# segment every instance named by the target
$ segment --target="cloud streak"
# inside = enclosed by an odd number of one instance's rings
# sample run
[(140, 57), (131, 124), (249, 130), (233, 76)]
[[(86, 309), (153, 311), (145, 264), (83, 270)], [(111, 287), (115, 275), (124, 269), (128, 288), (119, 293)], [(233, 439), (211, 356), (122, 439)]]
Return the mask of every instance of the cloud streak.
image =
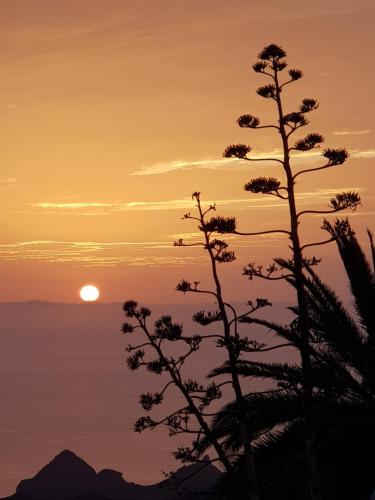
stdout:
[(67, 213), (77, 212), (78, 215), (106, 215), (118, 212), (133, 211), (143, 211), (166, 210), (184, 209), (191, 208), (192, 204), (191, 198), (184, 198), (161, 201), (145, 201), (123, 202), (119, 201), (109, 202), (37, 202), (30, 205), (31, 209), (38, 209), (42, 210), (46, 213), (51, 213), (55, 214), (69, 212)]
[[(191, 210), (193, 206), (191, 197), (187, 197), (179, 199), (150, 201), (118, 202), (37, 202), (30, 205), (31, 210), (38, 210), (48, 214), (73, 215), (84, 216), (109, 215), (129, 211), (156, 211), (179, 210)], [(276, 198), (264, 196), (249, 196), (243, 198), (207, 200), (207, 204), (214, 203), (220, 208), (232, 205), (232, 209), (261, 208), (267, 208), (286, 207), (286, 203)], [(334, 188), (323, 188), (317, 190), (301, 192), (296, 194), (297, 199), (303, 202), (313, 200), (326, 200), (333, 196), (337, 193), (338, 189)], [(349, 190), (363, 191), (363, 187), (355, 186), (340, 188), (340, 191)], [(375, 156), (375, 152), (361, 152), (369, 155), (362, 158), (370, 158)]]
[[(9, 262), (19, 262), (65, 264), (71, 264), (79, 267), (104, 268), (123, 266), (136, 267), (180, 267), (207, 263), (207, 257), (197, 247), (180, 249), (174, 248), (173, 241), (182, 238), (190, 243), (201, 241), (201, 233), (194, 232), (190, 233), (182, 233), (168, 236), (165, 241), (136, 242), (109, 242), (34, 240), (9, 243), (0, 245), (0, 261)], [(256, 238), (245, 238), (234, 235), (226, 235), (225, 239), (229, 241), (238, 252), (242, 254), (246, 249), (280, 247), (286, 235), (263, 235)]]
[[(146, 266), (159, 267), (166, 266), (172, 267), (188, 265), (192, 263), (205, 262), (205, 256), (182, 254), (173, 249), (173, 241), (181, 238), (190, 243), (201, 240), (201, 232), (188, 232), (165, 235), (165, 239), (154, 241), (120, 241), (114, 242), (80, 241), (34, 240), (0, 244), (0, 261), (22, 261), (52, 263), (70, 263), (82, 267)], [(231, 210), (260, 209), (282, 207), (287, 208), (287, 204), (267, 197), (252, 197), (250, 198), (217, 200), (220, 207), (232, 205)], [(258, 236), (254, 238), (242, 238), (235, 235), (226, 235), (225, 238), (233, 244), (238, 250), (256, 247), (278, 247), (282, 245), (281, 240), (286, 236), (277, 234)], [(337, 190), (329, 188), (302, 192), (297, 195), (300, 206), (314, 202), (319, 201), (327, 205), (327, 201), (336, 194)], [(32, 204), (48, 210), (56, 204), (62, 214), (83, 210), (87, 208), (84, 202), (76, 203), (52, 203)], [(191, 208), (191, 199), (150, 202), (151, 209)], [(102, 208), (102, 204), (117, 211), (118, 204), (112, 203), (89, 202), (91, 206)], [(131, 202), (130, 206), (145, 209), (146, 202)], [(350, 187), (357, 191), (364, 191), (360, 188)], [(262, 221), (260, 225), (258, 231), (262, 229)], [(250, 230), (257, 230), (253, 226)], [(350, 189), (345, 187), (341, 190)]]
[[(160, 162), (146, 166), (143, 166), (139, 169), (130, 173), (129, 175), (136, 176), (144, 176), (164, 174), (177, 171), (199, 169), (222, 170), (248, 170), (256, 166), (257, 169), (276, 165), (270, 158), (274, 158), (280, 160), (284, 159), (282, 150), (273, 150), (269, 152), (252, 153), (250, 158), (254, 160), (261, 160), (261, 163), (255, 162), (241, 161), (236, 158), (224, 158), (212, 159), (212, 158), (196, 160), (175, 160), (167, 162)], [(306, 152), (293, 152), (292, 157), (299, 161), (311, 161), (316, 159), (321, 156), (322, 151), (317, 150)], [(353, 158), (367, 158), (375, 156), (375, 149), (369, 149), (367, 150), (353, 150), (349, 152)], [(359, 131), (340, 131), (332, 133), (335, 135), (363, 135), (371, 132), (371, 130), (361, 130)]]
[[(128, 175), (139, 176), (163, 174), (175, 171), (198, 169), (223, 170), (232, 169), (241, 170), (249, 170), (253, 165), (248, 162), (240, 161), (236, 158), (205, 158), (207, 159), (191, 160), (174, 160), (167, 162), (160, 162), (146, 166), (143, 166)], [(283, 154), (281, 150), (276, 149), (269, 152), (252, 153), (251, 158), (262, 161), (262, 164), (257, 164), (257, 168), (275, 165), (271, 158), (281, 159), (283, 158)], [(306, 153), (299, 153), (295, 156), (306, 156)]]
[[(37, 240), (4, 244), (0, 244), (0, 260), (7, 261), (26, 261), (42, 263), (68, 263), (86, 267), (112, 267), (121, 265), (130, 266), (149, 266), (156, 267), (167, 266), (171, 267), (184, 266), (195, 260), (204, 260), (204, 258), (182, 255), (151, 255), (149, 250), (169, 248), (173, 251), (173, 242), (160, 241), (140, 242), (115, 242), (69, 241)], [(130, 255), (128, 250), (130, 247), (134, 248)], [(135, 250), (138, 255), (133, 255)]]
[[(153, 201), (131, 202), (126, 203), (118, 202), (108, 202), (104, 203), (98, 202), (79, 202), (73, 203), (69, 202), (65, 203), (61, 202), (43, 202), (33, 203), (29, 206), (34, 210), (39, 210), (47, 214), (74, 215), (85, 216), (108, 215), (130, 211), (156, 211), (179, 210), (191, 210), (193, 206), (191, 197), (185, 197), (187, 198), (158, 201)], [(244, 198), (242, 199), (223, 199), (217, 200), (217, 204), (221, 206), (234, 205), (238, 204), (257, 205), (262, 208), (269, 207), (279, 206), (280, 202), (263, 198)], [(86, 210), (91, 208), (91, 212)]]
[(333, 135), (338, 136), (347, 136), (352, 135), (357, 136), (366, 135), (372, 133), (372, 130), (368, 129), (364, 129), (366, 130), (349, 130), (335, 131), (334, 130)]
[(3, 191), (9, 190), (14, 188), (18, 182), (18, 179), (16, 178), (12, 178), (8, 177), (10, 178), (0, 178), (0, 190)]
[(367, 159), (375, 158), (375, 149), (370, 149), (366, 150), (360, 150), (352, 151), (351, 153), (352, 158)]
[(142, 166), (140, 169), (128, 174), (134, 176), (139, 176), (163, 174), (175, 171), (198, 168), (209, 169), (215, 169), (226, 167), (235, 163), (237, 159), (227, 159), (224, 158), (220, 159), (207, 159), (187, 161), (181, 160), (176, 160), (168, 162), (160, 162), (146, 166)]

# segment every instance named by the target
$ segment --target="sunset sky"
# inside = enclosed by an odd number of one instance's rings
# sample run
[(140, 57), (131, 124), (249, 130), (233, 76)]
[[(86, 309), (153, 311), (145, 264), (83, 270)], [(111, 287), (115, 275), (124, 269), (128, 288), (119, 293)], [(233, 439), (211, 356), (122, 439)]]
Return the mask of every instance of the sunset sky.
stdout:
[[(222, 159), (223, 149), (232, 142), (251, 143), (255, 155), (278, 154), (281, 143), (274, 132), (240, 130), (236, 125), (237, 116), (250, 112), (269, 122), (275, 118), (272, 104), (256, 95), (255, 89), (265, 81), (250, 69), (259, 51), (267, 44), (277, 42), (287, 51), (289, 66), (302, 68), (305, 78), (288, 88), (286, 102), (292, 111), (304, 97), (316, 97), (321, 104), (307, 130), (323, 133), (327, 146), (348, 148), (352, 158), (342, 167), (306, 177), (298, 186), (300, 207), (324, 208), (335, 191), (352, 188), (360, 191), (364, 206), (352, 217), (353, 226), (364, 241), (366, 226), (375, 230), (374, 217), (375, 205), (374, 68), (373, 63), (375, 6), (371, 0), (263, 1), (227, 0), (0, 0), (0, 158), (1, 224), (0, 266), (1, 278), (0, 301), (47, 300), (77, 303), (79, 286), (90, 281), (101, 289), (103, 301), (120, 301), (130, 296), (153, 302), (170, 302), (182, 300), (173, 289), (180, 278), (207, 279), (204, 255), (197, 249), (173, 248), (173, 240), (184, 236), (195, 242), (197, 227), (180, 217), (192, 208), (191, 193), (198, 189), (207, 203), (215, 202), (221, 215), (237, 215), (240, 228), (248, 232), (287, 225), (287, 208), (277, 200), (245, 193), (241, 186), (253, 176), (266, 175), (281, 176), (280, 167), (263, 163), (261, 167)], [(228, 296), (239, 301), (267, 290), (264, 284), (250, 284), (240, 277), (241, 267), (249, 261), (268, 262), (272, 256), (286, 255), (286, 238), (231, 239), (239, 259), (224, 270)], [(340, 281), (335, 247), (320, 250), (330, 279)], [(311, 217), (303, 227), (304, 242), (323, 237), (320, 228), (322, 217)], [(319, 156), (297, 159), (296, 167), (321, 163)]]
[[(325, 147), (347, 147), (351, 157), (344, 165), (298, 178), (297, 199), (300, 209), (325, 209), (334, 193), (350, 189), (359, 191), (363, 205), (349, 217), (361, 243), (367, 244), (366, 227), (375, 231), (375, 131), (374, 0), (144, 0), (0, 0), (0, 317), (0, 445), (0, 497), (14, 492), (20, 480), (33, 475), (63, 448), (69, 448), (97, 468), (110, 467), (123, 472), (126, 480), (147, 483), (161, 481), (161, 471), (177, 467), (171, 453), (177, 443), (167, 439), (165, 429), (142, 435), (134, 434), (132, 424), (141, 413), (138, 393), (155, 388), (159, 381), (126, 370), (126, 338), (120, 334), (122, 319), (121, 301), (133, 298), (151, 305), (155, 316), (169, 312), (188, 325), (200, 296), (185, 297), (174, 290), (182, 277), (210, 286), (209, 265), (201, 248), (174, 248), (173, 240), (199, 241), (197, 225), (181, 216), (194, 210), (191, 193), (200, 190), (204, 204), (216, 203), (218, 214), (238, 217), (238, 229), (246, 232), (288, 228), (288, 207), (281, 199), (244, 192), (243, 185), (255, 176), (284, 177), (280, 164), (223, 159), (222, 152), (230, 143), (250, 143), (254, 157), (280, 156), (281, 141), (273, 129), (245, 130), (238, 127), (235, 120), (246, 112), (260, 117), (264, 124), (276, 123), (274, 104), (255, 93), (266, 80), (250, 68), (265, 45), (276, 42), (286, 50), (289, 68), (301, 68), (305, 78), (285, 88), (285, 110), (295, 111), (303, 98), (316, 98), (321, 105), (296, 139), (315, 131), (325, 136)], [(250, 262), (269, 264), (273, 257), (289, 256), (288, 243), (284, 235), (263, 237), (228, 237), (238, 260), (221, 268), (225, 300), (239, 303), (262, 296), (277, 304), (265, 312), (280, 323), (290, 320), (285, 306), (296, 302), (287, 285), (247, 280), (241, 276), (242, 267)], [(336, 248), (333, 244), (316, 250), (323, 259), (319, 269), (323, 276), (347, 300), (350, 296)], [(222, 361), (219, 350), (209, 345), (189, 367), (198, 378)], [(301, 226), (302, 244), (328, 238), (320, 228), (324, 216), (307, 216)], [(101, 294), (98, 304), (80, 304), (79, 289), (86, 284), (97, 285)], [(292, 163), (297, 170), (322, 165), (319, 152), (300, 154)], [(264, 359), (276, 359), (273, 350)], [(262, 332), (268, 344), (271, 334)], [(167, 405), (177, 405), (172, 396)]]

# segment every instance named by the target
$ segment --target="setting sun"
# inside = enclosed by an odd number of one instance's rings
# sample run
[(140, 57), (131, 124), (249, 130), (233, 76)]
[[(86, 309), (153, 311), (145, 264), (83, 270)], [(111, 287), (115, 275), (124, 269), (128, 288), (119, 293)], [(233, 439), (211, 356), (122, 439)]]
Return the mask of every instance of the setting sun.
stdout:
[(80, 296), (83, 301), (88, 302), (95, 302), (98, 298), (100, 293), (97, 287), (93, 285), (84, 285), (80, 290)]

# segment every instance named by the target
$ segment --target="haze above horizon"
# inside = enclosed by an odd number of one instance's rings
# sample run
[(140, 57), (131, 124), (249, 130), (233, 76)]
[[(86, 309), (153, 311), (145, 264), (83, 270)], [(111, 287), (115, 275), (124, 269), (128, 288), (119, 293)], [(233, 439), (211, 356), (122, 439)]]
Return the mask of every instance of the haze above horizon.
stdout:
[[(242, 141), (251, 144), (255, 155), (278, 154), (277, 136), (272, 132), (240, 130), (234, 121), (243, 113), (252, 112), (266, 121), (275, 120), (270, 108), (254, 91), (263, 81), (249, 69), (261, 47), (273, 41), (285, 47), (290, 67), (300, 67), (306, 77), (289, 93), (288, 102), (294, 107), (302, 97), (316, 97), (321, 105), (312, 118), (311, 130), (323, 133), (330, 147), (348, 147), (352, 157), (342, 168), (301, 180), (299, 202), (302, 207), (325, 207), (332, 193), (347, 188), (359, 189), (364, 206), (352, 216), (352, 225), (363, 241), (367, 225), (371, 228), (375, 210), (373, 164), (375, 155), (373, 69), (372, 61), (374, 4), (370, 1), (334, 0), (305, 5), (295, 0), (262, 2), (188, 1), (133, 2), (90, 0), (59, 2), (47, 0), (4, 0), (0, 6), (1, 50), (1, 87), (0, 110), (2, 127), (0, 157), (2, 168), (0, 183), (3, 228), (0, 249), (0, 270), (5, 287), (0, 288), (0, 301), (47, 300), (73, 302), (81, 285), (92, 281), (102, 290), (102, 301), (121, 301), (131, 296), (146, 302), (170, 302), (187, 300), (174, 292), (175, 284), (184, 276), (209, 284), (206, 261), (199, 249), (173, 248), (173, 240), (183, 237), (195, 242), (197, 230), (193, 223), (180, 220), (184, 212), (192, 210), (191, 193), (198, 189), (207, 203), (217, 202), (218, 214), (236, 216), (243, 231), (252, 231), (287, 225), (287, 209), (277, 201), (243, 192), (242, 186), (257, 172), (278, 176), (278, 168), (267, 164), (267, 169), (221, 158), (227, 144)], [(282, 286), (269, 293), (262, 283), (250, 283), (240, 276), (242, 266), (250, 261), (268, 264), (273, 257), (287, 254), (285, 238), (231, 238), (238, 260), (223, 272), (228, 298), (239, 301), (261, 295), (277, 301), (286, 293)], [(318, 249), (324, 260), (321, 268), (341, 291), (346, 290), (337, 265), (336, 248)], [(321, 217), (312, 217), (304, 226), (304, 240), (321, 238)], [(320, 160), (316, 157), (300, 157), (301, 166)]]

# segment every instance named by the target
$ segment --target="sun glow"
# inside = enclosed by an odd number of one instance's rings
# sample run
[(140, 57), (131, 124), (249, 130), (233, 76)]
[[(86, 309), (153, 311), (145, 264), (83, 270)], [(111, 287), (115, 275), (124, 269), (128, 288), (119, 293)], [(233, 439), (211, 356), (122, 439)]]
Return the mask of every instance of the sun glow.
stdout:
[(84, 285), (80, 290), (80, 296), (83, 301), (88, 302), (94, 302), (98, 299), (100, 294), (98, 289), (96, 286), (92, 285)]

